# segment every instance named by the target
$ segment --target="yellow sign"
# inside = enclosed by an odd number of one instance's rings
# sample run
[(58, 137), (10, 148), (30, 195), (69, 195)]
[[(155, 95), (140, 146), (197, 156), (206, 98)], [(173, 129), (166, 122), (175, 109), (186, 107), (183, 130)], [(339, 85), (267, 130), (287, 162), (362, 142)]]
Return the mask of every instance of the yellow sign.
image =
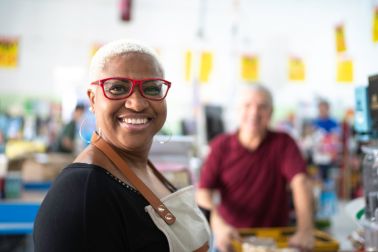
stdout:
[(19, 42), (17, 38), (8, 38), (0, 37), (0, 68), (14, 68), (17, 66), (18, 60), (18, 52)]
[(289, 60), (289, 68), (288, 77), (289, 81), (304, 81), (305, 79), (305, 66), (303, 60), (299, 58), (295, 57), (291, 57)]
[(95, 54), (97, 51), (103, 44), (95, 42), (95, 43), (92, 44), (90, 50), (90, 57), (92, 58)]
[(339, 25), (335, 27), (336, 44), (336, 48), (337, 52), (342, 52), (346, 51), (346, 47), (345, 38), (344, 29), (343, 25)]
[(191, 78), (191, 73), (192, 57), (192, 52), (189, 50), (188, 50), (185, 55), (185, 80), (189, 81)]
[(378, 42), (378, 7), (376, 7), (374, 11), (373, 20), (373, 29), (372, 27), (373, 42), (376, 43)]
[(259, 61), (257, 56), (245, 55), (241, 57), (241, 76), (243, 80), (248, 81), (258, 81), (259, 79)]
[(337, 81), (340, 82), (353, 82), (353, 64), (352, 60), (348, 59), (349, 60), (340, 60), (338, 61), (337, 72)]
[(208, 52), (202, 52), (200, 59), (200, 71), (199, 80), (204, 83), (209, 81), (210, 74), (212, 70), (213, 57), (212, 53)]

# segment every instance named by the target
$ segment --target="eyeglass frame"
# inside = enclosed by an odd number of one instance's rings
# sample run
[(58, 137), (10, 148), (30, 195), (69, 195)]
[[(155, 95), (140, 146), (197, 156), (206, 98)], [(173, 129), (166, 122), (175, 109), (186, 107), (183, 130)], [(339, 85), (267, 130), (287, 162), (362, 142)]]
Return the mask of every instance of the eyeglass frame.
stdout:
[[(164, 79), (158, 78), (152, 78), (142, 79), (138, 80), (126, 77), (111, 77), (107, 78), (94, 81), (89, 84), (93, 85), (97, 85), (101, 87), (103, 92), (104, 97), (105, 97), (110, 100), (121, 100), (125, 99), (129, 97), (133, 94), (134, 90), (134, 87), (138, 85), (141, 96), (146, 99), (154, 101), (161, 101), (165, 99), (171, 86), (171, 82), (168, 81)], [(104, 84), (107, 80), (128, 80), (132, 82), (131, 90), (127, 96), (120, 98), (111, 98), (107, 96), (105, 91)], [(150, 81), (152, 80), (156, 80), (163, 81), (167, 86), (168, 87), (164, 96), (160, 98), (156, 99), (150, 97), (146, 97), (141, 87), (144, 81)]]

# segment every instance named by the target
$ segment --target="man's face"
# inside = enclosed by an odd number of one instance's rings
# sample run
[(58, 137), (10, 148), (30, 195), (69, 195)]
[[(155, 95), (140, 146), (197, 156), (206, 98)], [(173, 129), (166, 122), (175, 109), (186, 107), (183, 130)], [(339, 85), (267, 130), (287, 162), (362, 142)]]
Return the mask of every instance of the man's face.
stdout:
[(271, 119), (272, 112), (272, 108), (269, 102), (268, 98), (264, 92), (254, 90), (250, 90), (243, 93), (241, 102), (241, 106), (240, 110), (241, 112), (240, 125), (240, 130), (244, 132), (249, 132), (250, 134), (259, 135), (264, 133), (268, 127)]
[(319, 113), (319, 117), (324, 118), (328, 118), (329, 114), (329, 105), (326, 103), (322, 103), (324, 102), (320, 103), (319, 102), (318, 109)]

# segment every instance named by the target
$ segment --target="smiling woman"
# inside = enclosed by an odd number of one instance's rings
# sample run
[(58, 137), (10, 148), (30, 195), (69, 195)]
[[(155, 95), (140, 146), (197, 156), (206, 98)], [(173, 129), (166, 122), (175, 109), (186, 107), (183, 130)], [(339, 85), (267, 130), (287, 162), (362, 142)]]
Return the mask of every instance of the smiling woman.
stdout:
[[(156, 57), (150, 54), (132, 51), (126, 54), (121, 54), (108, 59), (106, 65), (95, 74), (90, 77), (96, 79), (91, 83), (98, 83), (101, 87), (94, 90), (89, 88), (88, 92), (88, 96), (95, 115), (99, 132), (103, 133), (103, 138), (117, 147), (127, 150), (136, 150), (141, 151), (146, 158), (154, 135), (161, 129), (166, 119), (167, 112), (166, 103), (164, 96), (155, 96), (151, 100), (150, 95), (145, 94), (146, 79), (162, 80), (164, 83), (171, 84), (167, 81), (163, 80), (163, 73), (162, 68)], [(134, 88), (137, 83), (140, 88)], [(126, 83), (132, 84), (127, 88)], [(132, 123), (137, 121), (142, 123)]]
[(158, 59), (151, 49), (139, 43), (126, 40), (121, 40), (110, 43), (99, 49), (92, 61), (90, 72), (91, 84), (87, 92), (91, 108), (96, 117), (96, 131), (92, 138), (92, 142), (57, 178), (42, 204), (36, 220), (34, 233), (35, 251), (176, 251), (208, 251), (210, 232), (206, 220), (194, 202), (193, 187), (184, 188), (177, 191), (156, 169), (148, 159), (149, 153), (154, 135), (163, 127), (167, 116), (167, 107), (165, 99), (171, 86), (170, 82), (164, 79), (164, 71)]

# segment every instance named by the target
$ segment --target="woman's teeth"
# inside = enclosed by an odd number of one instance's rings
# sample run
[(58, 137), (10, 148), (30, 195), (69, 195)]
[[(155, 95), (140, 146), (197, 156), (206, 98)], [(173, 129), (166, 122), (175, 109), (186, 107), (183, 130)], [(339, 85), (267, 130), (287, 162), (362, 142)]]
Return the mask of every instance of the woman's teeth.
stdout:
[(128, 124), (132, 124), (137, 125), (142, 124), (146, 124), (148, 120), (147, 118), (137, 118), (139, 119), (131, 118), (127, 118), (123, 119), (123, 123), (124, 122)]

